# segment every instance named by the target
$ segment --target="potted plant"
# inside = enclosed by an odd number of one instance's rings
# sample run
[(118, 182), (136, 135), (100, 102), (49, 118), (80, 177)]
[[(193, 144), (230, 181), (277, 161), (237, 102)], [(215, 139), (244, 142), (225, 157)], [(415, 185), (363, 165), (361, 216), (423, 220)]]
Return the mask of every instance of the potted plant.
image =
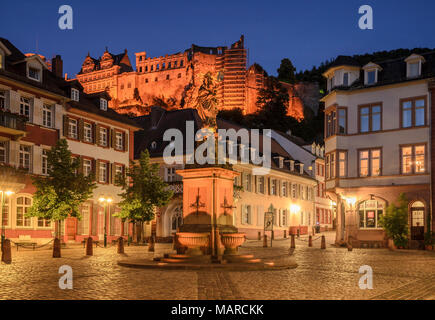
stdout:
[(425, 233), (424, 241), (425, 249), (430, 251), (433, 250), (434, 240), (433, 232), (429, 231)]
[(398, 201), (398, 205), (391, 203), (386, 209), (385, 214), (380, 217), (380, 222), (389, 238), (392, 239), (394, 246), (400, 249), (406, 248), (408, 244), (408, 202), (405, 195), (403, 193), (399, 195)]

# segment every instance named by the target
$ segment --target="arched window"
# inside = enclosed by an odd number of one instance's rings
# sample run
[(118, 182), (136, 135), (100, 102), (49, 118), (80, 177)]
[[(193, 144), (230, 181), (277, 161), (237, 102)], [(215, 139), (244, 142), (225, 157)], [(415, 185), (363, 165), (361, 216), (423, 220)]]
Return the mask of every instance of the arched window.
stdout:
[(360, 219), (360, 228), (365, 228), (370, 229), (377, 228), (381, 228), (379, 221), (384, 212), (384, 207), (385, 207), (384, 203), (374, 200), (368, 200), (359, 204), (358, 211)]
[(24, 197), (18, 197), (17, 200), (17, 209), (16, 222), (16, 226), (21, 227), (27, 227), (31, 226), (31, 218), (25, 216), (28, 212), (32, 204), (32, 199), (29, 197), (22, 196)]
[(177, 231), (177, 230), (183, 223), (183, 217), (182, 206), (177, 206), (174, 211), (171, 220), (171, 230), (173, 231)]
[(424, 240), (425, 216), (425, 204), (420, 201), (416, 201), (412, 203), (411, 208), (411, 239), (414, 240)]

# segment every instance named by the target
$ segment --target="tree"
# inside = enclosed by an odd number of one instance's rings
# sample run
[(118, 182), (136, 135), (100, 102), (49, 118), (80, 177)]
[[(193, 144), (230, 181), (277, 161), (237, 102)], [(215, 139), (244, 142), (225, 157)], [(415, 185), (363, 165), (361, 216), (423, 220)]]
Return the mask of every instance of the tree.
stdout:
[(380, 222), (387, 234), (387, 236), (393, 239), (395, 245), (399, 247), (406, 247), (408, 240), (408, 202), (405, 194), (401, 193), (398, 199), (398, 205), (393, 204), (393, 203), (388, 206), (384, 215), (380, 217)]
[(48, 176), (38, 176), (33, 178), (35, 186), (37, 190), (33, 199), (33, 204), (27, 215), (54, 221), (61, 221), (69, 216), (74, 217), (81, 218), (79, 208), (80, 204), (90, 198), (95, 187), (93, 174), (85, 177), (80, 169), (80, 163), (79, 159), (72, 158), (71, 152), (68, 148), (68, 144), (65, 139), (61, 139), (47, 152)]
[(138, 164), (132, 163), (130, 167), (127, 171), (126, 177), (117, 177), (118, 184), (122, 187), (123, 193), (119, 194), (122, 200), (119, 204), (121, 211), (114, 215), (120, 218), (124, 221), (128, 219), (135, 223), (138, 223), (140, 227), (137, 236), (138, 243), (143, 240), (142, 233), (144, 222), (153, 220), (155, 215), (156, 208), (166, 205), (173, 196), (173, 192), (168, 189), (168, 185), (162, 180), (159, 174), (159, 164), (155, 163), (151, 164), (148, 150), (141, 153), (140, 159)]
[(293, 65), (290, 59), (286, 58), (285, 58), (281, 60), (281, 62), (280, 66), (277, 70), (278, 76), (278, 80), (281, 81), (292, 84), (294, 84), (296, 81), (295, 73), (296, 69)]

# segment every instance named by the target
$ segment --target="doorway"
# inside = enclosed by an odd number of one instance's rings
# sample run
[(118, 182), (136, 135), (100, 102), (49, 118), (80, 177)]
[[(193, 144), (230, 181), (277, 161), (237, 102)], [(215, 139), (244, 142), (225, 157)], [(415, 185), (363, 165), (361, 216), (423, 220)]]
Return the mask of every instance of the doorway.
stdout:
[(424, 229), (425, 221), (424, 217), (425, 207), (423, 203), (419, 201), (417, 201), (412, 204), (411, 209), (411, 240), (424, 240)]

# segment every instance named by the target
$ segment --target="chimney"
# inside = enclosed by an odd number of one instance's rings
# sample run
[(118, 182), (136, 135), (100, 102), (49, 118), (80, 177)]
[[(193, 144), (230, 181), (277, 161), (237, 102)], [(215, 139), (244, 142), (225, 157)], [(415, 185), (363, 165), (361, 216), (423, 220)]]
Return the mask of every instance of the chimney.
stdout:
[(57, 77), (62, 78), (63, 76), (63, 62), (60, 55), (56, 55), (51, 61), (52, 67), (52, 71)]

